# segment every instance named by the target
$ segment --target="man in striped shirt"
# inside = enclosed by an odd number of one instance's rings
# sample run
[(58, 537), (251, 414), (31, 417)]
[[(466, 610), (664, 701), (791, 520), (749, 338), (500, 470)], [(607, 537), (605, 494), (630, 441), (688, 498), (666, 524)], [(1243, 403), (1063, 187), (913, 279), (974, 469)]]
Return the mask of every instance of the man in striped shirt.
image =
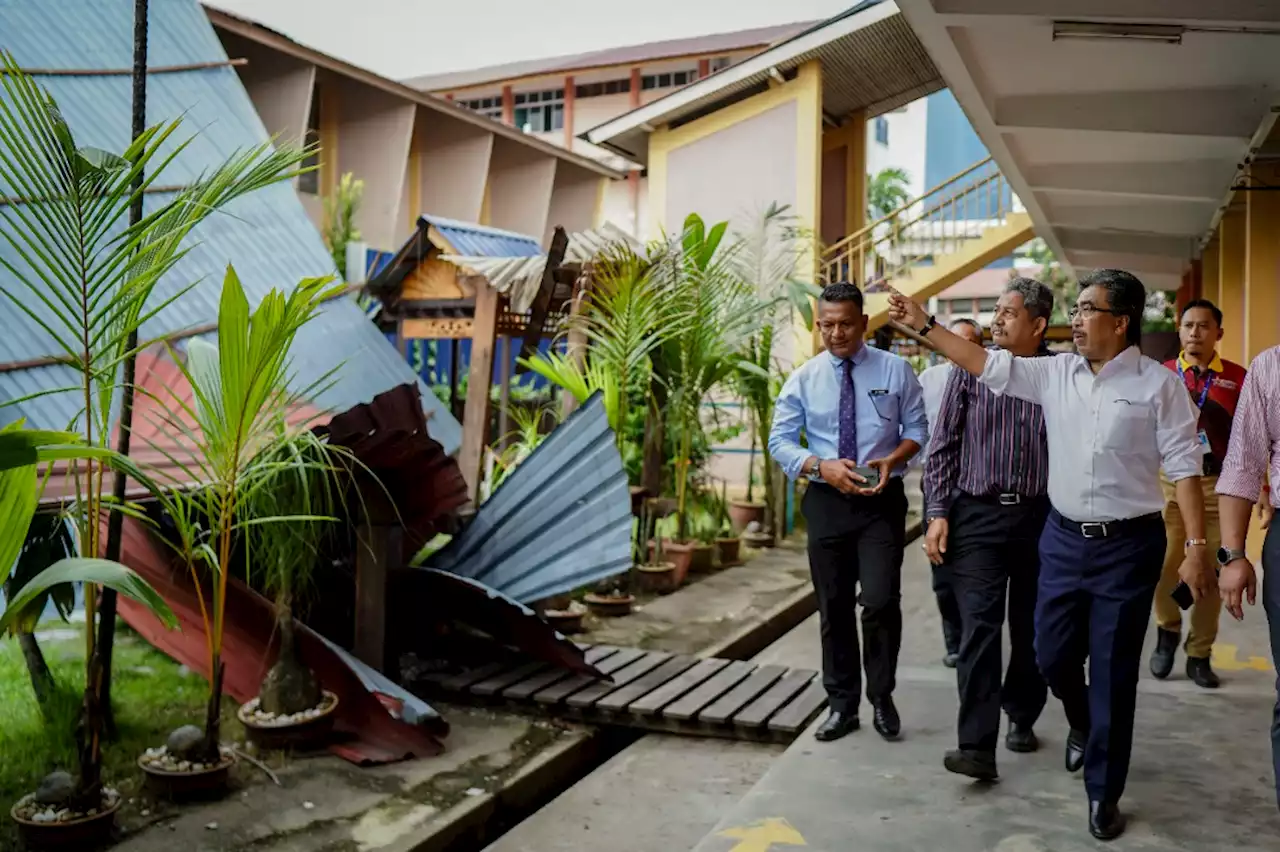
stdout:
[[(1244, 548), (1251, 513), (1257, 504), (1261, 527), (1267, 530), (1262, 549), (1262, 565), (1268, 579), (1263, 588), (1264, 608), (1268, 619), (1273, 658), (1280, 661), (1280, 532), (1271, 519), (1280, 502), (1276, 491), (1264, 484), (1269, 471), (1271, 481), (1280, 483), (1280, 395), (1280, 347), (1273, 347), (1259, 354), (1249, 366), (1235, 411), (1227, 452), (1217, 482), (1222, 546), (1216, 552), (1220, 568), (1219, 589), (1225, 608), (1236, 620), (1243, 620), (1243, 600), (1256, 604), (1256, 574)], [(1280, 693), (1270, 729), (1278, 800), (1280, 805)]]
[[(1039, 565), (1036, 547), (1050, 509), (1047, 496), (1048, 458), (1044, 419), (1040, 406), (1012, 396), (996, 395), (965, 370), (952, 371), (933, 432), (924, 474), (928, 528), (925, 547), (932, 563), (949, 565), (962, 617), (963, 637), (957, 669), (959, 694), (958, 748), (947, 753), (943, 763), (949, 771), (986, 781), (997, 778), (996, 750), (1002, 705), (1010, 720), (1005, 742), (1011, 752), (1032, 752), (1039, 747), (1033, 728), (1046, 702), (1048, 689), (1036, 663), (1034, 621)], [(999, 300), (991, 331), (996, 345), (1020, 357), (1052, 357), (1043, 344), (1053, 306), (1053, 294), (1042, 282), (1020, 277), (1010, 282)], [(1002, 685), (1002, 635), (1007, 596), (1011, 652)]]

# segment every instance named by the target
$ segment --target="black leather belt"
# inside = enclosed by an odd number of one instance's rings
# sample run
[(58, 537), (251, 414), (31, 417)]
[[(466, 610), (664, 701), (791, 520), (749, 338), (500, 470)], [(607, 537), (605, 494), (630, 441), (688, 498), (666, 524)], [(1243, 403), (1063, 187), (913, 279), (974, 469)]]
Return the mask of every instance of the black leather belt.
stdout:
[(1030, 496), (1013, 493), (1003, 493), (991, 495), (970, 495), (966, 493), (964, 496), (989, 504), (1003, 506), (1014, 506), (1035, 504), (1047, 500), (1046, 495)]
[(1058, 522), (1061, 527), (1077, 533), (1087, 539), (1095, 539), (1108, 538), (1126, 532), (1130, 532), (1137, 527), (1154, 522), (1162, 524), (1162, 516), (1159, 512), (1121, 520), (1102, 522), (1077, 522), (1059, 515)]

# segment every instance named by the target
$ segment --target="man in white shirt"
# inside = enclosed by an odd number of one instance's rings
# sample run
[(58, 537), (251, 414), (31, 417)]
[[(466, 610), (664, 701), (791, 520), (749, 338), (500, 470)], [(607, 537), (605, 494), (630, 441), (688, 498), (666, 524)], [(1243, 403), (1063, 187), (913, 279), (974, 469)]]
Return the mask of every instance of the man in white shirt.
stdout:
[(1196, 433), (1196, 411), (1176, 375), (1138, 350), (1146, 291), (1136, 277), (1119, 270), (1099, 270), (1084, 278), (1070, 319), (1078, 354), (1049, 358), (1017, 358), (1007, 351), (988, 351), (940, 328), (921, 306), (893, 291), (889, 316), (925, 336), (936, 349), (991, 388), (1040, 405), (1044, 414), (1049, 458), (1048, 492), (1053, 509), (1040, 540), (1041, 571), (1036, 614), (1036, 659), (1053, 693), (1062, 701), (1071, 727), (1065, 755), (1070, 772), (1084, 766), (1091, 835), (1109, 841), (1124, 832), (1124, 820), (1118, 809), (1129, 766), (1142, 647), (1165, 554), (1164, 499), (1159, 479), (1161, 469), (1174, 485), (1188, 538), (1179, 575), (1197, 600), (1211, 589), (1214, 579), (1205, 557), (1204, 513), (1200, 482), (1203, 450)]
[[(945, 650), (944, 665), (955, 669), (959, 656), (962, 628), (961, 614), (952, 583), (949, 563), (931, 564), (933, 587), (941, 619)], [(948, 381), (954, 365), (948, 359), (926, 369), (918, 376), (922, 388), (930, 438), (937, 422)], [(961, 318), (951, 323), (949, 327), (958, 336), (980, 345), (983, 340), (982, 329), (973, 319)], [(921, 471), (927, 458), (927, 441), (916, 459)], [(929, 495), (924, 494), (927, 504)]]

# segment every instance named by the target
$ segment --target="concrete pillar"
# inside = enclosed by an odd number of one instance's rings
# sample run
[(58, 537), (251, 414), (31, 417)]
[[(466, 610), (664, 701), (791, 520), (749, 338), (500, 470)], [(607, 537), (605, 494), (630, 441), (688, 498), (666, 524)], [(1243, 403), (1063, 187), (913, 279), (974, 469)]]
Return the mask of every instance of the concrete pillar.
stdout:
[[(1247, 362), (1264, 350), (1280, 343), (1280, 193), (1273, 191), (1245, 191), (1247, 229), (1243, 313), (1243, 364)], [(1280, 178), (1280, 164), (1269, 163), (1251, 165), (1249, 182), (1251, 186), (1273, 187)]]
[(1219, 352), (1225, 358), (1238, 362), (1246, 362), (1244, 345), (1246, 320), (1245, 314), (1244, 293), (1246, 250), (1246, 212), (1244, 204), (1235, 204), (1223, 215), (1219, 229), (1219, 295), (1218, 304), (1223, 313), (1224, 336), (1219, 346)]
[(1216, 235), (1204, 249), (1201, 256), (1201, 289), (1202, 297), (1211, 301), (1216, 305), (1220, 303), (1219, 280), (1219, 245)]

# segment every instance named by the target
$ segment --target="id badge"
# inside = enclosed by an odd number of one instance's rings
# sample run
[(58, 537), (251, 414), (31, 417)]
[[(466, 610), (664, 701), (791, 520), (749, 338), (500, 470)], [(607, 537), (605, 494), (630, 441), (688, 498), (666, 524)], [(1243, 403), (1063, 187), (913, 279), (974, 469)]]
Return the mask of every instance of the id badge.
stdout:
[(1203, 447), (1207, 448), (1210, 446), (1209, 441), (1206, 430), (1198, 430), (1198, 435), (1197, 435), (1199, 442)]

